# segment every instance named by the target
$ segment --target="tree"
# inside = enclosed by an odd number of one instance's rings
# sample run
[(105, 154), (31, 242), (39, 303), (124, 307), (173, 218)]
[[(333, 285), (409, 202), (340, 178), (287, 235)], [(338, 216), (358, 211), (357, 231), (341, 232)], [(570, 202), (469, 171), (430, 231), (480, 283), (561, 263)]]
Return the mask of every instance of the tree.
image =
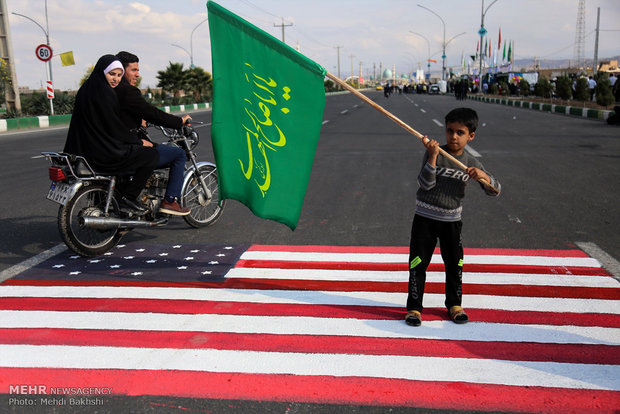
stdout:
[(581, 77), (577, 79), (575, 86), (574, 97), (576, 100), (583, 101), (589, 100), (590, 98), (588, 90), (588, 81), (585, 77)]
[(186, 71), (185, 76), (185, 80), (186, 84), (185, 88), (186, 92), (192, 93), (194, 98), (196, 101), (203, 100), (209, 100), (212, 94), (212, 78), (211, 74), (200, 67), (193, 67)]
[(158, 82), (157, 86), (162, 88), (162, 90), (169, 92), (176, 97), (180, 96), (180, 92), (185, 89), (187, 85), (186, 78), (186, 71), (184, 71), (182, 63), (175, 63), (169, 62), (168, 67), (163, 71), (159, 71), (157, 76)]
[(82, 78), (81, 79), (79, 84), (81, 87), (90, 76), (91, 75), (94, 68), (94, 66), (92, 65), (88, 67), (86, 72)]
[(530, 92), (530, 86), (528, 81), (524, 79), (521, 79), (519, 83), (519, 94), (522, 96), (528, 96)]
[(572, 98), (571, 83), (569, 77), (565, 75), (557, 78), (556, 89), (556, 93), (559, 98), (564, 100), (568, 100)]
[(602, 106), (608, 106), (614, 103), (614, 97), (612, 93), (612, 89), (607, 74), (599, 74), (598, 76), (597, 83), (595, 89), (596, 103)]
[(541, 77), (535, 85), (534, 90), (535, 95), (544, 98), (551, 98), (552, 91), (552, 87), (550, 83), (546, 78), (542, 77)]

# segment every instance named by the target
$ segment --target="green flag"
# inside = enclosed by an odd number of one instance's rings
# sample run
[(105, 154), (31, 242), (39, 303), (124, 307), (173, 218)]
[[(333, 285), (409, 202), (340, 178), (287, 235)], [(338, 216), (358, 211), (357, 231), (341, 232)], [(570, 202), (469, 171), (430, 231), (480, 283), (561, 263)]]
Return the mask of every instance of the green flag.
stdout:
[(213, 78), (213, 108), (211, 134), (215, 158), (218, 170), (221, 199), (236, 199), (250, 208), (256, 216), (282, 222), (294, 230), (298, 222), (309, 179), (320, 132), (325, 101), (324, 85), (325, 69), (293, 49), (212, 1), (207, 3), (211, 43)]

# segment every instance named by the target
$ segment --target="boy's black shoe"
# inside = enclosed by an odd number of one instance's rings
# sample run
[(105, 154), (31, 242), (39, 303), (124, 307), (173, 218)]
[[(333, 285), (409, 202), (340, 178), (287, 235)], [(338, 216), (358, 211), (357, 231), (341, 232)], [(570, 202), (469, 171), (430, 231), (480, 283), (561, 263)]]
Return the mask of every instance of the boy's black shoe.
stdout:
[(405, 321), (408, 325), (413, 326), (420, 326), (422, 321), (421, 318), (421, 313), (418, 311), (409, 311), (405, 317)]
[(119, 201), (120, 207), (122, 211), (126, 211), (140, 216), (146, 214), (147, 210), (144, 206), (140, 205), (137, 201), (131, 200), (123, 196)]
[(453, 306), (449, 308), (450, 319), (457, 324), (463, 324), (467, 323), (469, 319), (467, 314), (466, 314), (461, 306)]

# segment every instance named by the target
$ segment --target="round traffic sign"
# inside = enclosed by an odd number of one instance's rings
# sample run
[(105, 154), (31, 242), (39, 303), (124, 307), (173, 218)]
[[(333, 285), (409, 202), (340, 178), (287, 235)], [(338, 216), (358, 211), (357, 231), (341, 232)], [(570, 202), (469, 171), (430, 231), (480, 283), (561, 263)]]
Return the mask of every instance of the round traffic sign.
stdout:
[(44, 44), (40, 44), (36, 49), (35, 53), (38, 59), (45, 62), (50, 60), (52, 57), (52, 50), (48, 45)]

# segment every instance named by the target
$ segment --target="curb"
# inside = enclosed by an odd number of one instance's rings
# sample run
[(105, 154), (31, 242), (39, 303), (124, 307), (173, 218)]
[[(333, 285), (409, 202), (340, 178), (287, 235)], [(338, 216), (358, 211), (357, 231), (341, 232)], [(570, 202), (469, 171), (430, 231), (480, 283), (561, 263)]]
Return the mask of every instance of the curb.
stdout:
[[(71, 118), (71, 114), (66, 114), (62, 115), (40, 116), (18, 118), (0, 119), (0, 133), (16, 130), (40, 128), (46, 128), (63, 125), (69, 125)], [(159, 107), (158, 108), (168, 113), (175, 113), (203, 109), (211, 109), (211, 103), (195, 103), (193, 104)]]
[(492, 98), (481, 96), (468, 96), (468, 99), (484, 102), (504, 105), (547, 112), (562, 114), (596, 120), (601, 120), (605, 121), (613, 111), (586, 108), (580, 107), (534, 102), (524, 101), (505, 98)]

